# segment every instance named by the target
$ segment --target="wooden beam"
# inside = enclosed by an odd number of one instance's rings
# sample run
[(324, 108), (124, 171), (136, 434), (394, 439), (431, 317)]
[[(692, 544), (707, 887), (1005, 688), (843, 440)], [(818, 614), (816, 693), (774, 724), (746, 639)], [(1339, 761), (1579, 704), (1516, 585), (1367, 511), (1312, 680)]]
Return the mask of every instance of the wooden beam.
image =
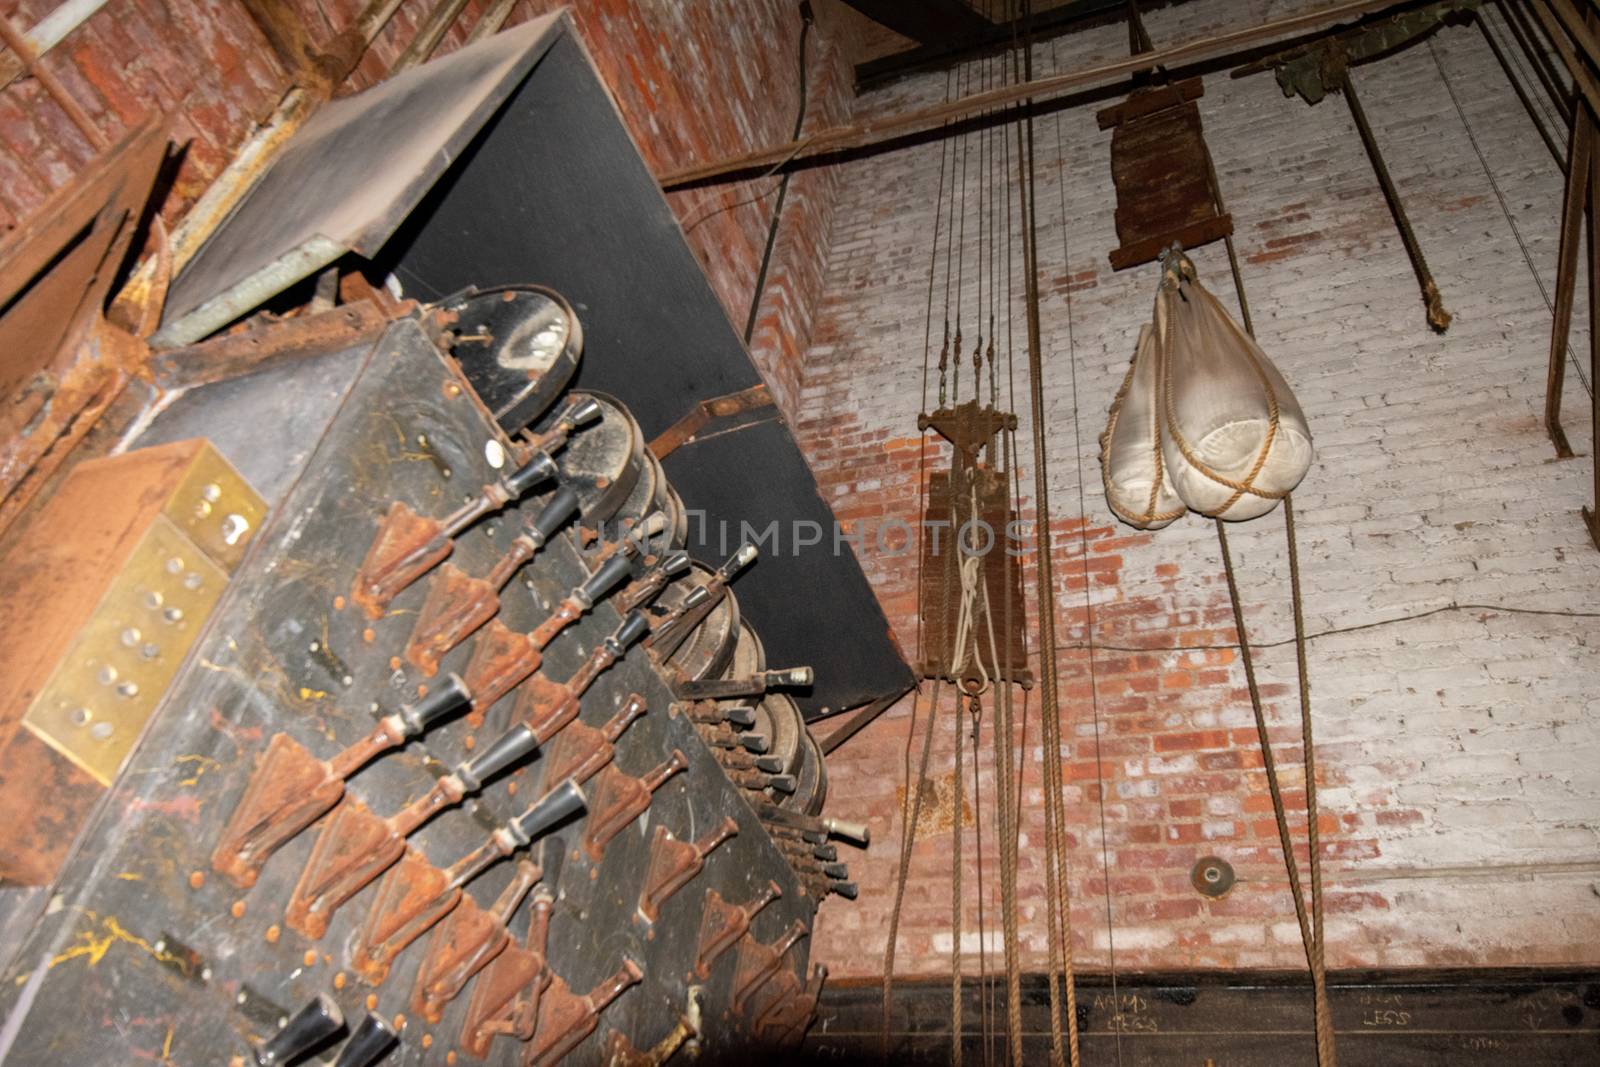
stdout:
[(1344, 19), (1405, 6), (1392, 0), (1348, 0), (1339, 3), (1265, 23), (1250, 25), (1117, 61), (972, 94), (950, 102), (894, 116), (819, 131), (801, 139), (670, 172), (658, 178), (665, 189), (756, 170), (776, 170), (801, 159), (850, 148), (857, 148), (937, 128), (947, 123), (1027, 100), (1040, 101), (1126, 76), (1222, 56), (1242, 47), (1325, 27)]
[[(990, 24), (981, 32), (965, 38), (952, 38), (920, 44), (914, 48), (858, 63), (855, 69), (856, 91), (860, 93), (912, 74), (1006, 49), (1029, 33), (1036, 43), (1044, 39), (1101, 25), (1120, 23), (1128, 17), (1127, 0), (1069, 0), (1063, 4), (1025, 17)], [(1148, 10), (1164, 4), (1147, 0), (1143, 9)], [(1187, 0), (1167, 0), (1167, 6)]]
[(877, 699), (855, 710), (843, 724), (818, 742), (819, 747), (824, 756), (829, 755), (907, 694), (911, 689), (907, 689)]
[(925, 44), (973, 37), (983, 33), (994, 25), (975, 10), (958, 0), (844, 0), (848, 5), (874, 21), (899, 34)]

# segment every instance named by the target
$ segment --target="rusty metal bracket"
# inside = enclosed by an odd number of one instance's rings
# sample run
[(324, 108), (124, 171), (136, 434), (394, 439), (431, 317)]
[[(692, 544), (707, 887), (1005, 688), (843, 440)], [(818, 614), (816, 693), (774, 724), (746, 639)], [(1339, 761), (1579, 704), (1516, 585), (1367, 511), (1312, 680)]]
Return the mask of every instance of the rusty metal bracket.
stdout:
[[(540, 870), (528, 860), (518, 862), (513, 878), (486, 912), (468, 898), (435, 929), (417, 974), (412, 1000), (413, 1009), (435, 1026), (440, 1022), (447, 1004), (462, 992), (468, 982), (511, 944), (506, 927), (515, 911), (538, 880)], [(554, 897), (542, 891), (533, 908), (549, 910)]]
[(553, 903), (551, 896), (535, 895), (528, 933), (523, 946), (510, 945), (493, 960), (474, 985), (459, 1042), (464, 1051), (478, 1059), (486, 1058), (495, 1035), (503, 1035), (525, 1042), (532, 1038), (539, 1015), (542, 994), (552, 979), (546, 965), (546, 946)]
[(754, 917), (769, 904), (783, 894), (781, 888), (775, 881), (769, 881), (764, 889), (750, 901), (742, 905), (729, 903), (714, 889), (707, 890), (704, 901), (694, 973), (702, 981), (709, 980), (713, 964), (747, 932)]
[(732, 988), (732, 1010), (741, 1016), (751, 999), (777, 972), (790, 949), (810, 932), (805, 923), (797, 918), (773, 943), (765, 944), (748, 935), (739, 941), (737, 961)]
[(603, 856), (606, 845), (648, 808), (655, 790), (676, 774), (687, 769), (687, 761), (682, 752), (675, 749), (667, 760), (640, 777), (625, 774), (614, 766), (607, 767), (597, 779), (583, 836), (583, 846), (592, 861), (598, 865)]
[(650, 925), (658, 919), (661, 905), (701, 872), (710, 853), (738, 833), (738, 824), (730, 815), (726, 817), (698, 840), (686, 842), (678, 840), (665, 825), (658, 825), (655, 830), (637, 907), (637, 917)]
[(570, 780), (582, 785), (612, 761), (615, 743), (637, 717), (646, 711), (645, 700), (633, 693), (618, 712), (599, 729), (576, 721), (564, 729), (545, 757), (544, 781), (548, 783), (545, 794), (560, 783)]
[(701, 401), (695, 408), (650, 442), (649, 450), (659, 460), (695, 438), (704, 427), (714, 419), (728, 419), (740, 414), (774, 407), (774, 401), (765, 383), (745, 390)]
[(538, 1021), (533, 1038), (523, 1059), (523, 1067), (551, 1067), (596, 1030), (600, 1013), (621, 994), (644, 977), (642, 970), (632, 959), (624, 957), (622, 966), (583, 996), (573, 994), (564, 979), (552, 972), (540, 1004)]

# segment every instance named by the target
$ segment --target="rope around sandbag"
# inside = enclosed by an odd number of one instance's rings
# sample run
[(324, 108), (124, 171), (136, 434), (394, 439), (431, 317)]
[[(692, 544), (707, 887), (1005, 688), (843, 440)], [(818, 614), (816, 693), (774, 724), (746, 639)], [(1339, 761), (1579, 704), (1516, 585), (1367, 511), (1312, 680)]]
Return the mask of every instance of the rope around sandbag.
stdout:
[[(1168, 523), (1181, 517), (1188, 511), (1187, 506), (1181, 506), (1169, 512), (1157, 513), (1156, 508), (1160, 490), (1165, 480), (1165, 466), (1161, 448), (1161, 418), (1156, 416), (1151, 419), (1151, 442), (1154, 472), (1144, 514), (1138, 515), (1125, 512), (1108, 493), (1106, 499), (1108, 507), (1121, 519), (1141, 528), (1157, 523)], [(1134, 377), (1138, 368), (1136, 355), (1113, 399), (1106, 429), (1099, 437), (1100, 450), (1099, 459), (1103, 469), (1110, 469), (1110, 448), (1125, 401), (1131, 390)]]
[[(1266, 434), (1249, 471), (1242, 480), (1230, 480), (1208, 465), (1195, 454), (1182, 432), (1177, 418), (1171, 361), (1173, 323), (1171, 314), (1166, 315), (1162, 324), (1163, 343), (1158, 346), (1158, 376), (1171, 436), (1182, 457), (1202, 476), (1234, 492), (1219, 508), (1201, 513), (1214, 518), (1223, 515), (1243, 496), (1247, 494), (1265, 499), (1282, 499), (1289, 492), (1258, 489), (1254, 484), (1267, 460), (1280, 428), (1280, 412), (1278, 398), (1264, 367), (1253, 351), (1254, 342), (1242, 333), (1224, 311), (1219, 317), (1246, 343), (1241, 347), (1261, 385), (1268, 408), (1268, 425)], [(1161, 286), (1181, 287), (1182, 280), (1168, 266)], [(1179, 256), (1190, 280), (1198, 282), (1187, 258)], [(1208, 299), (1221, 310), (1214, 297), (1201, 287), (1199, 292), (1202, 299)]]

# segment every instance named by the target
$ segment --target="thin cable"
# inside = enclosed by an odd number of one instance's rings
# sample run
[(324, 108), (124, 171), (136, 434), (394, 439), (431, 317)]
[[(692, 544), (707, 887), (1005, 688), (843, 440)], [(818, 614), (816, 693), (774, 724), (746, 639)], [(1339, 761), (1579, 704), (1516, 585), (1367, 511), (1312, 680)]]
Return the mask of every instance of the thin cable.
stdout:
[[(1574, 618), (1600, 618), (1600, 612), (1531, 608), (1496, 604), (1452, 602), (1446, 605), (1396, 617), (1325, 629), (1305, 636), (1307, 641), (1423, 620), (1445, 613), (1457, 611), (1482, 611), (1535, 616)], [(1239, 651), (1244, 647), (1237, 643), (1222, 643), (1167, 645), (1124, 645), (1101, 643), (1095, 646), (1102, 651), (1145, 652)], [(1295, 645), (1296, 638), (1290, 637), (1268, 641), (1252, 641), (1251, 647), (1258, 650)], [(1058, 650), (1081, 650), (1088, 646), (1081, 643), (1057, 643)]]
[[(1430, 36), (1426, 43), (1442, 81), (1453, 104), (1467, 136), (1521, 252), (1522, 256), (1549, 311), (1554, 315), (1554, 305), (1543, 281), (1532, 259), (1530, 252), (1478, 140), (1452, 82), (1442, 64), (1433, 40)], [(1589, 379), (1581, 362), (1573, 352), (1569, 339), (1566, 350), (1568, 358), (1586, 393), (1593, 398), (1593, 384)]]
[[(934, 677), (917, 778), (914, 785), (907, 776), (907, 797), (902, 809), (903, 820), (898, 872), (885, 957), (881, 1040), (883, 1056), (888, 1057), (890, 1053), (890, 1025), (896, 945), (907, 879), (923, 798), (923, 785), (926, 779), (940, 692), (940, 678)], [(915, 734), (909, 732), (907, 743), (907, 755)], [(915, 724), (915, 697), (913, 707), (913, 729)]]
[(1328, 998), (1325, 951), (1323, 891), (1319, 819), (1308, 662), (1306, 647), (1297, 537), (1291, 493), (1283, 501), (1294, 624), (1296, 633), (1297, 670), (1301, 719), (1311, 899), (1313, 963), (1312, 970), (1316, 1008), (1318, 1059), (1326, 1067), (1333, 1067), (1336, 1062), (1336, 1044)]
[[(1080, 551), (1084, 589), (1085, 631), (1091, 694), (1091, 701), (1102, 859), (1105, 914), (1108, 943), (1108, 956), (1114, 1017), (1120, 1019), (1121, 1011), (1116, 962), (1114, 912), (1111, 890), (1105, 784), (1102, 767), (1097, 675), (1093, 634), (1095, 624), (1091, 591), (1087, 529), (1087, 511), (1083, 471), (1079, 399), (1071, 277), (1071, 262), (1067, 221), (1068, 217), (1065, 193), (1064, 148), (1059, 110), (1054, 117), (1057, 152), (1057, 177), (1063, 257), (1063, 274), (1070, 281), (1065, 287), (1065, 299), (1075, 464), (1077, 471), (1077, 496), (1080, 521)], [(1130, 0), (1130, 7), (1145, 49), (1151, 49), (1150, 40), (1138, 18), (1137, 4)], [(1121, 1024), (1113, 1027), (1118, 1065), (1122, 1063)], [(1055, 43), (1051, 40), (1052, 73), (1056, 70), (1057, 59)]]
[[(1055, 645), (1055, 609), (1048, 464), (1044, 435), (1043, 359), (1039, 304), (1039, 273), (1034, 125), (1030, 108), (1018, 133), (1019, 142), (1026, 132), (1026, 145), (1019, 143), (1025, 199), (1021, 206), (1024, 241), (1028, 370), (1035, 510), (1035, 572), (1040, 634), (1041, 734), (1046, 784), (1046, 816), (1047, 926), (1052, 948), (1052, 968), (1049, 978), (1052, 1060), (1059, 1065), (1062, 1057), (1060, 1015), (1061, 1011), (1055, 966), (1059, 963), (1067, 1000), (1068, 1056), (1073, 1067), (1080, 1067), (1069, 907), (1066, 900), (1064, 811), (1058, 778), (1060, 771), (1060, 713)], [(1025, 68), (1031, 80), (1031, 12), (1027, 9)]]
[[(904, 868), (908, 867), (911, 828), (908, 804), (902, 804), (901, 848), (902, 873), (897, 882), (892, 925), (886, 950), (882, 1030), (881, 1036), (885, 1055), (888, 1051), (893, 967), (899, 915), (904, 888)], [(921, 401), (923, 411), (927, 406), (929, 369), (931, 357), (931, 331), (933, 291), (937, 259), (947, 153), (945, 140), (941, 139), (940, 167), (934, 229), (929, 265)], [(922, 693), (920, 685), (913, 689), (906, 745), (904, 749), (902, 780), (907, 783), (908, 799), (911, 786), (911, 750), (915, 736), (919, 705)], [(919, 448), (918, 515), (925, 514), (927, 475), (927, 449), (925, 441)], [(922, 654), (922, 613), (920, 604), (922, 583), (922, 553), (920, 549), (921, 527), (919, 523), (918, 584), (919, 605), (917, 627), (918, 651)], [(947, 74), (946, 99), (951, 96), (951, 77)], [(933, 715), (930, 711), (928, 732), (931, 737)], [(924, 765), (927, 757), (925, 744)]]
[[(792, 172), (784, 171), (777, 188), (777, 200), (774, 206), (753, 291), (743, 338), (748, 347), (753, 336), (775, 246)], [(808, 6), (802, 5), (800, 9), (802, 24), (799, 46), (798, 71), (799, 98), (796, 118), (791, 139), (798, 140), (803, 130), (808, 100), (807, 71), (807, 42), (813, 20)]]

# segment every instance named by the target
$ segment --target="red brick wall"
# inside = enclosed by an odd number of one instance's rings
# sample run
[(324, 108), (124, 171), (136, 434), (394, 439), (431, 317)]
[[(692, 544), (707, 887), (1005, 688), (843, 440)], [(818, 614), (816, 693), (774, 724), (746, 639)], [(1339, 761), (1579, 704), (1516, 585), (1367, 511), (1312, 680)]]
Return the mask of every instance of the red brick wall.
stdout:
[[(1310, 651), (1331, 966), (1542, 964), (1600, 960), (1600, 733), (1592, 620), (1558, 613), (1591, 611), (1600, 563), (1577, 514), (1590, 493), (1588, 460), (1558, 464), (1539, 424), (1552, 280), (1562, 179), (1474, 27), (1353, 72), (1455, 323), (1443, 338), (1427, 330), (1415, 281), (1343, 102), (1286, 100), (1271, 77), (1207, 76), (1200, 110), (1237, 236), (1257, 332), (1306, 408), (1319, 457), (1296, 496), (1309, 627)], [(1304, 967), (1239, 658), (1235, 640), (1215, 534), (1194, 515), (1156, 533), (1139, 533), (1115, 521), (1103, 502), (1096, 439), (1154, 297), (1155, 268), (1113, 273), (1105, 257), (1116, 244), (1108, 140), (1088, 104), (1042, 118), (1037, 127), (1043, 348), (1073, 936), (1080, 965), (1117, 968)], [(933, 143), (858, 157), (842, 166), (827, 283), (806, 363), (799, 429), (826, 499), (867, 535), (861, 558), (901, 644), (915, 656), (917, 557), (869, 550), (886, 518), (916, 522), (923, 447), (931, 469), (948, 462), (945, 451), (919, 438), (925, 322), (941, 147)], [(924, 698), (913, 733), (907, 700), (830, 755), (829, 815), (871, 821), (874, 847), (847, 857), (861, 899), (825, 902), (812, 949), (839, 977), (881, 974), (893, 899), (907, 753), (914, 769), (929, 708)], [(1282, 515), (1230, 527), (1259, 672), (1296, 838), (1304, 842), (1304, 790)], [(952, 944), (954, 704), (947, 689), (939, 709), (922, 830), (912, 856), (895, 964), (898, 974), (947, 974)], [(1001, 969), (992, 700), (985, 697), (976, 802), (969, 740), (963, 821), (962, 967), (978, 972), (980, 895), (990, 973)], [(1039, 694), (1027, 701), (1019, 904), (1024, 967), (1047, 966)], [(1286, 14), (1282, 0), (1199, 0), (1145, 16), (1158, 47)], [(1125, 31), (1108, 26), (1038, 48), (1036, 74), (1079, 69), (1126, 55)], [(1012, 296), (1024, 519), (1034, 506), (1020, 275)], [(965, 360), (974, 340), (980, 140), (973, 135), (966, 195)], [(946, 76), (933, 73), (858, 99), (862, 119), (944, 99)], [(1241, 882), (1215, 902), (1189, 887), (1190, 865), (1207, 853), (1228, 859)], [(1540, 277), (1531, 273), (1452, 101), (1453, 87)], [(1194, 253), (1203, 282), (1233, 307), (1226, 257), (1217, 244)], [(1569, 373), (1565, 419), (1589, 439), (1588, 395)], [(1554, 611), (1552, 615), (1442, 611), (1454, 602)], [(932, 356), (940, 349), (944, 252), (933, 299)], [(1088, 671), (1085, 593), (1093, 604), (1094, 685)]]
[[(795, 0), (751, 0), (732, 5), (706, 0), (646, 4), (623, 0), (585, 0), (571, 6), (576, 25), (649, 164), (658, 171), (727, 155), (791, 136), (798, 103), (798, 48), (801, 25)], [(111, 140), (151, 110), (175, 116), (175, 136), (190, 146), (173, 195), (163, 207), (168, 218), (177, 217), (217, 174), (252, 123), (270, 111), (284, 86), (285, 72), (238, 0), (113, 0), (43, 60)], [(793, 178), (753, 349), (784, 410), (792, 410), (798, 391), (799, 363), (821, 283), (835, 184), (828, 168), (813, 168)], [(0, 228), (11, 229), (90, 161), (90, 146), (35, 81), (24, 77), (0, 93)], [(778, 181), (767, 179), (673, 194), (670, 200), (732, 321), (743, 331)], [(848, 68), (825, 27), (812, 30), (809, 46), (810, 127), (842, 122), (849, 112)], [(353, 89), (381, 77), (431, 8), (430, 0), (406, 0), (351, 79)], [(326, 42), (364, 7), (363, 0), (298, 3), (313, 39)], [(55, 0), (24, 0), (9, 15), (18, 27), (31, 27), (50, 11)], [(476, 22), (485, 0), (471, 0), (440, 51), (452, 50)], [(522, 0), (508, 21), (515, 23), (562, 6), (555, 0)]]

